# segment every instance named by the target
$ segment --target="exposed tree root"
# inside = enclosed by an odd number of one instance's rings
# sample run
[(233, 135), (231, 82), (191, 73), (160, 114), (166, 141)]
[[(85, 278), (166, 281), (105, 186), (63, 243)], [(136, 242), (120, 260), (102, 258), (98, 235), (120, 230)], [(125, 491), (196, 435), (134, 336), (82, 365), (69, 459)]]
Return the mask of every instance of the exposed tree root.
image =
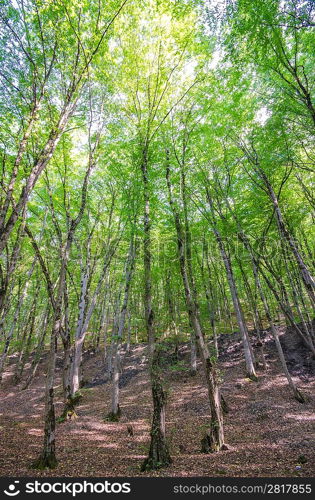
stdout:
[(54, 453), (47, 454), (43, 453), (31, 464), (31, 468), (34, 469), (38, 470), (53, 469), (57, 467), (58, 463), (58, 462)]
[(223, 444), (219, 447), (217, 444), (216, 440), (213, 438), (212, 433), (207, 432), (201, 441), (201, 452), (207, 454), (227, 450), (229, 449), (227, 445)]
[(118, 408), (117, 412), (109, 412), (105, 418), (106, 421), (114, 422), (118, 422), (120, 420), (121, 414), (121, 410), (118, 404)]

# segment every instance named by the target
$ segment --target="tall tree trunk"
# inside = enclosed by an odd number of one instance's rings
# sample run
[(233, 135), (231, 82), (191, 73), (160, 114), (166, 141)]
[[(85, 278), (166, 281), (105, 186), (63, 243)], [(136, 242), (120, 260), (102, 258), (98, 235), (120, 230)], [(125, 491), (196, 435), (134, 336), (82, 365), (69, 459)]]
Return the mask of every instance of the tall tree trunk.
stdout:
[(88, 255), (86, 266), (82, 276), (80, 297), (79, 306), (79, 312), (77, 326), (75, 336), (75, 340), (73, 360), (72, 369), (72, 382), (71, 393), (73, 397), (79, 391), (80, 384), (80, 368), (82, 361), (82, 349), (86, 331), (83, 328), (86, 311), (86, 303), (87, 289), (89, 278), (89, 269), (90, 265), (88, 261), (89, 257)]
[(127, 314), (128, 319), (127, 334), (126, 351), (126, 355), (128, 355), (130, 354), (131, 344), (131, 312), (129, 308)]
[(244, 351), (247, 375), (252, 381), (257, 381), (257, 377), (254, 364), (255, 362), (250, 344), (249, 337), (243, 313), (239, 299), (235, 280), (230, 259), (225, 248), (222, 238), (215, 221), (215, 217), (212, 199), (208, 187), (206, 189), (207, 197), (212, 216), (213, 229), (220, 251), (224, 264), (235, 311), (242, 338)]
[(21, 390), (25, 390), (29, 387), (33, 380), (37, 371), (40, 362), (41, 356), (43, 349), (48, 327), (49, 319), (49, 307), (47, 307), (45, 312), (44, 317), (41, 328), (42, 333), (38, 344), (36, 350), (34, 357), (31, 364), (30, 371), (29, 375), (24, 384)]
[(112, 402), (111, 413), (109, 414), (109, 418), (116, 421), (119, 419), (121, 412), (119, 404), (119, 384), (121, 368), (121, 364), (120, 347), (124, 329), (128, 304), (130, 287), (134, 268), (135, 252), (135, 245), (134, 236), (132, 233), (126, 265), (125, 274), (125, 285), (122, 305), (118, 315), (117, 321), (114, 323), (117, 327), (114, 332), (113, 372), (112, 379)]
[(144, 199), (144, 235), (143, 240), (144, 262), (144, 296), (145, 320), (149, 349), (150, 377), (153, 402), (153, 414), (151, 428), (151, 439), (149, 452), (148, 456), (142, 465), (142, 470), (152, 470), (169, 465), (171, 463), (171, 459), (166, 441), (165, 430), (165, 418), (166, 396), (164, 389), (159, 360), (159, 354), (155, 347), (154, 316), (152, 305), (151, 284), (151, 231), (150, 208), (149, 180), (148, 177), (148, 152), (146, 146), (143, 151), (141, 170), (142, 174)]
[(56, 458), (55, 441), (55, 429), (56, 425), (54, 397), (54, 384), (57, 346), (57, 339), (61, 326), (61, 307), (58, 307), (54, 314), (53, 325), (50, 342), (50, 348), (48, 360), (48, 364), (46, 377), (45, 400), (45, 414), (44, 437), (43, 449), (38, 459), (33, 462), (32, 467), (35, 469), (43, 470), (47, 468), (51, 469), (56, 467), (58, 463)]
[(310, 271), (306, 263), (304, 258), (301, 254), (297, 244), (294, 238), (285, 223), (281, 209), (279, 205), (278, 198), (267, 176), (261, 167), (257, 164), (256, 160), (255, 168), (266, 186), (268, 195), (272, 203), (276, 217), (277, 224), (280, 236), (286, 240), (291, 250), (300, 271), (301, 277), (314, 309), (315, 307), (315, 280)]
[(20, 383), (22, 378), (26, 362), (29, 355), (30, 347), (32, 339), (34, 333), (34, 329), (36, 316), (36, 306), (35, 306), (37, 299), (37, 295), (36, 293), (33, 306), (31, 312), (29, 320), (29, 331), (26, 342), (21, 351), (19, 359), (16, 365), (15, 374), (14, 380), (16, 384)]
[[(181, 196), (183, 208), (184, 220), (184, 245), (185, 255), (187, 266), (187, 272), (189, 281), (195, 304), (197, 304), (197, 294), (194, 277), (192, 260), (191, 239), (191, 235), (189, 226), (188, 215), (188, 211), (186, 195), (186, 181), (184, 169), (185, 167), (185, 152), (186, 148), (184, 143), (182, 154), (182, 161), (180, 162), (181, 182)], [(197, 358), (196, 337), (193, 326), (192, 324), (191, 327), (192, 329), (190, 337), (191, 354), (190, 359), (190, 371), (191, 375), (195, 375), (197, 371)]]
[(153, 413), (150, 436), (151, 434), (151, 439), (148, 457), (146, 458), (141, 467), (142, 471), (154, 470), (163, 467), (167, 466), (172, 462), (166, 440), (166, 428), (165, 424), (166, 412), (166, 405), (167, 399), (163, 384), (160, 365), (160, 351), (156, 348), (151, 356), (150, 372), (152, 396), (153, 400)]
[(273, 321), (269, 306), (264, 292), (261, 283), (258, 271), (259, 267), (259, 264), (253, 253), (251, 246), (247, 238), (243, 232), (239, 232), (238, 235), (240, 239), (243, 243), (245, 247), (248, 251), (250, 256), (255, 280), (258, 291), (265, 310), (266, 317), (269, 323), (272, 335), (275, 342), (276, 347), (281, 365), (282, 368), (288, 382), (288, 384), (294, 396), (299, 402), (303, 403), (305, 399), (302, 393), (296, 387), (289, 372), (283, 351), (275, 325)]
[(142, 168), (142, 173), (144, 197), (144, 234), (143, 238), (144, 266), (144, 295), (145, 315), (145, 319), (149, 349), (149, 357), (153, 354), (155, 341), (154, 326), (153, 327), (154, 319), (154, 314), (152, 306), (152, 294), (151, 261), (151, 231), (150, 208), (149, 180), (148, 177), (148, 153), (146, 149), (144, 149), (143, 153)]
[(15, 310), (13, 320), (8, 334), (5, 343), (4, 349), (0, 359), (0, 382), (1, 384), (3, 370), (9, 347), (11, 340), (13, 336), (16, 324), (21, 310), (26, 297), (32, 275), (33, 274), (37, 258), (35, 257), (31, 266), (27, 273), (27, 277), (25, 285), (23, 288), (22, 292), (19, 296), (18, 303)]
[(257, 300), (253, 293), (245, 271), (242, 264), (242, 259), (237, 258), (237, 262), (242, 274), (243, 280), (245, 286), (245, 290), (247, 295), (247, 302), (249, 303), (252, 313), (254, 328), (258, 339), (258, 343), (260, 348), (261, 358), (264, 370), (267, 370), (267, 365), (264, 352), (263, 343), (261, 339), (260, 332), (260, 320), (258, 312), (257, 304)]
[(167, 157), (166, 176), (168, 188), (170, 206), (173, 214), (177, 237), (178, 257), (186, 301), (187, 310), (190, 322), (193, 327), (200, 354), (207, 383), (211, 419), (209, 428), (206, 434), (202, 440), (202, 451), (207, 452), (214, 452), (226, 448), (224, 441), (224, 435), (223, 420), (219, 389), (215, 365), (212, 361), (210, 355), (208, 348), (205, 342), (198, 315), (198, 308), (191, 291), (187, 269), (186, 260), (186, 254), (184, 246), (184, 237), (180, 218), (173, 199), (172, 190), (170, 179), (170, 170), (168, 156)]

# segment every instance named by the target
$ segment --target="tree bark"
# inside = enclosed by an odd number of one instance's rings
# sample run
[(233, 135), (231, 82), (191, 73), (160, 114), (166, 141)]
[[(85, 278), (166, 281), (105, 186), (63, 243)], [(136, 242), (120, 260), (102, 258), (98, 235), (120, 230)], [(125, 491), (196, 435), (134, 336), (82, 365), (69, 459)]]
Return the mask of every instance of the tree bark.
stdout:
[(111, 412), (109, 416), (111, 420), (118, 420), (121, 414), (119, 403), (119, 384), (121, 368), (121, 364), (120, 347), (124, 329), (127, 311), (130, 287), (134, 268), (135, 254), (135, 246), (134, 235), (132, 234), (126, 263), (125, 276), (125, 285), (124, 289), (123, 302), (117, 318), (119, 320), (114, 323), (118, 326), (117, 327), (114, 332), (113, 372), (112, 377), (112, 403)]
[(171, 459), (166, 441), (165, 432), (165, 417), (166, 395), (163, 387), (163, 383), (159, 363), (159, 356), (155, 346), (154, 315), (152, 306), (151, 275), (151, 231), (150, 208), (149, 180), (148, 177), (148, 152), (146, 146), (142, 153), (142, 166), (141, 164), (143, 186), (144, 204), (144, 235), (143, 240), (144, 262), (144, 296), (145, 320), (149, 351), (150, 375), (153, 403), (153, 414), (151, 428), (151, 440), (149, 454), (147, 458), (142, 465), (142, 470), (153, 470), (167, 466), (171, 463)]
[(202, 441), (202, 451), (207, 452), (215, 452), (226, 448), (224, 441), (224, 435), (223, 420), (219, 390), (215, 366), (211, 359), (208, 348), (205, 342), (198, 315), (198, 309), (191, 291), (190, 286), (186, 263), (186, 254), (184, 246), (184, 238), (180, 218), (173, 199), (172, 190), (170, 179), (170, 171), (168, 155), (167, 156), (166, 175), (169, 197), (169, 203), (173, 214), (177, 237), (178, 257), (186, 301), (186, 305), (189, 319), (193, 327), (201, 358), (206, 379), (207, 385), (211, 419), (209, 428)]

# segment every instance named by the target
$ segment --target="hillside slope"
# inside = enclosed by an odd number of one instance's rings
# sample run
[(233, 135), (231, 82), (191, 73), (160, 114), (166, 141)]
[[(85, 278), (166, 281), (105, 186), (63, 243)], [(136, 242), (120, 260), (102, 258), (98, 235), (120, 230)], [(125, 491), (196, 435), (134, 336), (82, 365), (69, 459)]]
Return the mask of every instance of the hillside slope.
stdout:
[[(291, 397), (284, 376), (280, 373), (273, 343), (267, 334), (264, 339), (266, 358), (269, 366), (267, 373), (260, 369), (257, 384), (243, 378), (244, 365), (238, 335), (221, 338), (220, 343), (224, 353), (219, 365), (223, 379), (222, 390), (231, 410), (225, 417), (225, 435), (229, 449), (216, 454), (207, 455), (200, 453), (200, 440), (208, 419), (207, 395), (200, 368), (196, 377), (190, 377), (188, 370), (188, 347), (184, 344), (180, 349), (180, 362), (166, 369), (166, 382), (169, 393), (167, 413), (167, 432), (174, 464), (168, 468), (148, 474), (140, 473), (139, 466), (145, 457), (149, 441), (151, 401), (144, 345), (133, 346), (130, 355), (125, 357), (124, 372), (121, 381), (121, 402), (122, 416), (119, 423), (105, 422), (104, 417), (110, 408), (110, 385), (104, 378), (101, 353), (89, 357), (85, 363), (85, 377), (89, 380), (83, 391), (83, 399), (77, 409), (80, 418), (57, 425), (57, 453), (59, 464), (56, 470), (42, 472), (29, 469), (29, 464), (39, 453), (41, 448), (43, 422), (44, 362), (30, 388), (24, 391), (12, 385), (10, 376), (15, 364), (9, 365), (4, 384), (1, 388), (0, 436), (0, 474), (12, 476), (129, 476), (143, 475), (162, 476), (300, 476), (305, 477), (314, 475), (315, 442), (314, 415), (314, 361), (297, 345), (292, 332), (288, 330), (284, 344), (290, 367), (298, 386), (308, 397), (308, 402), (302, 405)], [(56, 385), (56, 411), (60, 414), (62, 405), (60, 374), (62, 370), (58, 367)], [(127, 425), (133, 425), (134, 437), (128, 436)]]

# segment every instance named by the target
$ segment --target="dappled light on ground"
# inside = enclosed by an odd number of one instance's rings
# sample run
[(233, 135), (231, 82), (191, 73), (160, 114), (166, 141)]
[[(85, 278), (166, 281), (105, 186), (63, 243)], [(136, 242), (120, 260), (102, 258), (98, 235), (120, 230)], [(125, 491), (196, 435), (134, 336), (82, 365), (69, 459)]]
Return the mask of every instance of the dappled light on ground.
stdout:
[[(188, 370), (188, 349), (183, 345), (182, 354), (187, 364), (187, 369), (179, 373), (165, 369), (169, 387), (166, 423), (168, 440), (173, 459), (171, 467), (147, 474), (154, 476), (192, 476), (196, 475), (217, 476), (274, 476), (311, 475), (313, 470), (314, 450), (314, 422), (313, 401), (311, 397), (303, 406), (291, 397), (284, 377), (279, 371), (274, 358), (270, 359), (267, 373), (260, 369), (258, 382), (252, 382), (244, 377), (244, 362), (231, 359), (220, 362), (220, 368), (224, 374), (222, 389), (230, 410), (225, 417), (225, 433), (228, 450), (215, 454), (206, 455), (200, 452), (200, 441), (209, 422), (209, 409), (205, 384), (199, 367), (197, 376), (191, 377)], [(151, 415), (151, 403), (147, 363), (143, 364), (138, 374), (134, 371), (131, 379), (121, 390), (121, 406), (122, 414), (119, 422), (107, 422), (106, 416), (110, 409), (110, 382), (83, 390), (83, 398), (77, 408), (78, 418), (57, 425), (57, 454), (59, 462), (57, 469), (43, 473), (29, 469), (30, 463), (40, 451), (42, 443), (42, 421), (43, 417), (42, 386), (43, 366), (30, 389), (22, 391), (12, 385), (1, 389), (3, 405), (0, 420), (3, 453), (0, 462), (1, 475), (55, 475), (68, 476), (115, 475), (120, 476), (141, 475), (140, 466), (148, 450)], [(145, 355), (145, 346), (137, 346), (126, 360), (125, 370), (134, 370), (133, 359)], [(85, 373), (88, 379), (95, 377), (95, 365), (100, 366), (96, 355), (88, 360), (85, 366)], [(59, 378), (56, 382), (57, 413), (62, 411), (61, 388)], [(296, 377), (299, 387), (310, 396), (315, 381), (304, 384)], [(304, 455), (308, 461), (297, 469), (299, 455)], [(128, 435), (127, 426), (133, 426), (133, 436)], [(24, 443), (22, 454), (20, 444), (22, 439)]]

